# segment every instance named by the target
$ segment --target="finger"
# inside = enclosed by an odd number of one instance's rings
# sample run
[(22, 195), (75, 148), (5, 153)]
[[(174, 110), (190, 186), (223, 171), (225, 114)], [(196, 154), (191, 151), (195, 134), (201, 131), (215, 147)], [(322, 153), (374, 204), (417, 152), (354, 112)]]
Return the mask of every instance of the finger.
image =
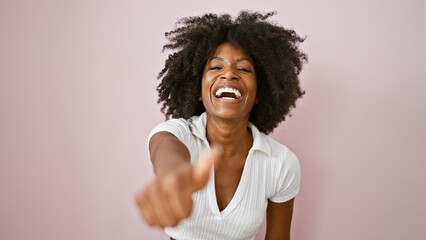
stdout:
[(175, 217), (171, 209), (169, 199), (165, 196), (157, 200), (158, 202), (158, 208), (157, 215), (159, 220), (161, 224), (160, 225), (164, 227), (167, 226), (174, 226), (176, 225), (178, 221), (177, 217)]
[(155, 223), (152, 216), (153, 214), (150, 207), (149, 207), (145, 205), (141, 207), (140, 208), (140, 212), (143, 217), (145, 221), (148, 225), (153, 226)]
[(193, 206), (192, 197), (192, 193), (188, 190), (182, 192), (182, 191), (177, 190), (175, 191), (170, 192), (169, 201), (172, 213), (178, 220), (181, 220), (189, 217), (192, 211), (192, 204)]
[(136, 201), (139, 208), (140, 212), (144, 219), (147, 224), (151, 226), (155, 224), (154, 216), (149, 198), (147, 194), (146, 189), (144, 192), (140, 193), (137, 197)]
[(158, 185), (154, 185), (152, 189), (153, 193), (151, 198), (152, 208), (152, 212), (154, 213), (154, 217), (156, 221), (157, 225), (161, 226), (159, 227), (164, 227), (172, 224), (173, 223), (169, 221), (172, 216), (168, 207), (167, 206), (167, 201), (165, 201), (166, 197), (163, 193), (162, 189)]
[(193, 166), (192, 171), (193, 188), (193, 192), (197, 191), (204, 187), (207, 183), (210, 175), (210, 172), (213, 162), (219, 162), (222, 152), (222, 148), (216, 145), (212, 146), (211, 151), (207, 151), (203, 153), (199, 159), (199, 161)]
[(179, 220), (183, 218), (176, 213), (174, 205), (175, 198), (180, 198), (183, 192), (179, 187), (179, 179), (178, 179), (172, 175), (169, 175), (164, 177), (161, 185), (162, 197), (158, 199), (158, 203), (161, 208), (160, 211), (162, 212), (159, 218), (164, 224), (166, 226), (174, 226), (178, 224)]
[(192, 208), (192, 199), (191, 197), (192, 193), (189, 188), (191, 183), (191, 178), (180, 178), (173, 175), (168, 175), (164, 177), (163, 188), (166, 194), (167, 201), (168, 201), (171, 213), (178, 221), (189, 216), (189, 214)]

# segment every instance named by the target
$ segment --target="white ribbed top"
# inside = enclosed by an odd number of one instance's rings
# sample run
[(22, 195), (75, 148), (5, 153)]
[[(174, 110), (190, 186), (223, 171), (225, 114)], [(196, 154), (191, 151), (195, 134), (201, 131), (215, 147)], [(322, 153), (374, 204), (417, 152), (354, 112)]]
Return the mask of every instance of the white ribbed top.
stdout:
[[(260, 132), (253, 124), (249, 123), (253, 136), (253, 145), (248, 154), (239, 185), (232, 199), (226, 208), (220, 212), (217, 203), (214, 182), (214, 173), (213, 169), (207, 186), (198, 192), (194, 193), (192, 197), (194, 201), (193, 210), (189, 218), (181, 221), (176, 227), (165, 227), (166, 234), (178, 240), (232, 240), (255, 239), (265, 215), (268, 199), (278, 203), (287, 201), (295, 197), (299, 193), (300, 179), (300, 168), (297, 156), (286, 147)], [(149, 139), (157, 132), (165, 131), (170, 132), (186, 145), (191, 155), (191, 164), (195, 163), (198, 159), (199, 154), (210, 148), (206, 136), (206, 112), (199, 116), (195, 116), (187, 120), (183, 119), (171, 119), (156, 126), (149, 134)]]

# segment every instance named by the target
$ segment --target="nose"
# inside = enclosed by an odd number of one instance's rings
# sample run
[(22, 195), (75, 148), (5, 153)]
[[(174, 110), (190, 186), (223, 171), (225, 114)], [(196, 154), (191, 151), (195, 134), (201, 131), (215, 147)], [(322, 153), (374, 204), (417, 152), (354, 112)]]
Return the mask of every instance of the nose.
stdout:
[(238, 78), (236, 74), (235, 73), (232, 68), (228, 67), (224, 69), (222, 75), (221, 74), (221, 79), (226, 80), (237, 80)]

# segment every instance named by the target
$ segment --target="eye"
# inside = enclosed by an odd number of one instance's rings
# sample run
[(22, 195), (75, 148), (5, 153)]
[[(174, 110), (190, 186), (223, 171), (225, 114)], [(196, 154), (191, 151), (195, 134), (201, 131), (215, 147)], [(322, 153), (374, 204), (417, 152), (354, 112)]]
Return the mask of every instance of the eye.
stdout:
[(239, 71), (248, 72), (252, 72), (248, 69), (244, 68), (238, 68)]
[(218, 66), (213, 66), (208, 69), (210, 70), (219, 70), (223, 68), (219, 66)]

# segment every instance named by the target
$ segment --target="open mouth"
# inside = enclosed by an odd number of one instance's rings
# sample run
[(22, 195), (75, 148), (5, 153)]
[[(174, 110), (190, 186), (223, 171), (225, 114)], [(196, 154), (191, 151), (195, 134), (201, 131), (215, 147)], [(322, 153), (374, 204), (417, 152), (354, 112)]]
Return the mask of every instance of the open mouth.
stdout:
[(216, 92), (215, 95), (217, 98), (228, 99), (234, 99), (236, 100), (241, 98), (241, 94), (238, 89), (226, 87), (221, 87), (223, 88), (219, 88)]

